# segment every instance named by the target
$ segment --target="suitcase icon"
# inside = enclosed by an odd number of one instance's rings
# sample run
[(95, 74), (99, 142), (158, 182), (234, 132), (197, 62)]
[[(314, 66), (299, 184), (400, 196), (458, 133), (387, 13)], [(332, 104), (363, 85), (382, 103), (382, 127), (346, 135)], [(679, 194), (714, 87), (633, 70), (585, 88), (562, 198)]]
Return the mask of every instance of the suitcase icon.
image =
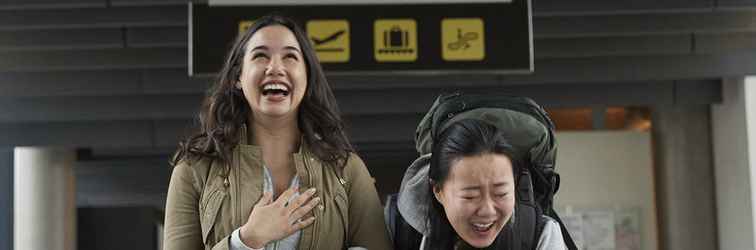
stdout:
[(408, 38), (409, 38), (407, 30), (403, 30), (398, 26), (394, 26), (389, 30), (384, 31), (384, 47), (389, 48), (401, 48), (408, 47), (409, 43)]

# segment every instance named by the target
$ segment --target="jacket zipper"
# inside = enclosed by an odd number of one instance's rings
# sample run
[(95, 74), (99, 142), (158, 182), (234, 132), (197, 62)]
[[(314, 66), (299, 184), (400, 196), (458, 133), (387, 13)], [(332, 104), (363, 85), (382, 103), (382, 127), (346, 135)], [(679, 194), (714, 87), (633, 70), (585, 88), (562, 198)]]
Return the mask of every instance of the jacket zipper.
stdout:
[[(235, 212), (235, 220), (237, 225), (242, 225), (246, 222), (241, 218), (244, 218), (241, 213), (241, 195), (239, 191), (240, 187), (240, 173), (241, 175), (240, 166), (240, 162), (241, 152), (237, 147), (235, 154), (232, 166), (228, 167), (233, 168), (234, 172), (234, 180), (233, 184), (234, 194), (231, 198)], [(229, 176), (231, 173), (229, 170)]]
[[(344, 231), (343, 239), (343, 243), (346, 243), (346, 239), (348, 238), (348, 223), (345, 222), (343, 218), (349, 216), (345, 216), (345, 213), (337, 203), (336, 206), (335, 206), (342, 224), (342, 228)], [(344, 197), (344, 203), (348, 206), (346, 199)], [(336, 195), (335, 199), (340, 199), (337, 194), (337, 197)], [(346, 246), (342, 246), (342, 248), (344, 247)]]
[[(311, 245), (310, 249), (315, 249), (314, 247), (318, 245), (316, 243), (318, 238), (319, 222), (318, 223), (319, 218), (316, 218), (314, 223), (313, 224), (313, 232), (311, 240)], [(322, 215), (321, 216), (322, 218)]]
[[(313, 229), (312, 230), (312, 235), (310, 245), (308, 249), (316, 249), (313, 247), (317, 246), (316, 242), (318, 238), (319, 221), (323, 215), (323, 210), (319, 210), (321, 211), (321, 215), (316, 217), (312, 225)], [(311, 167), (308, 161), (309, 153), (304, 153), (306, 154), (302, 154), (302, 162), (305, 168), (305, 170), (308, 174), (308, 183), (312, 188), (314, 185), (312, 179), (312, 175)], [(323, 206), (323, 200), (322, 196), (320, 206)], [(313, 215), (317, 214), (317, 211), (313, 211)], [(319, 208), (314, 208), (317, 209)]]

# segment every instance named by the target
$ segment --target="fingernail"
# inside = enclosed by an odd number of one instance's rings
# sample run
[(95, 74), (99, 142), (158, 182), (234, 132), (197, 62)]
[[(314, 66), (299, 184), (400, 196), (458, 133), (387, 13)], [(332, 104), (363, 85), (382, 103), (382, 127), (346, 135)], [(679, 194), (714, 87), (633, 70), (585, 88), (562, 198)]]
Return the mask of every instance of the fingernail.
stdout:
[(315, 193), (316, 191), (316, 189), (314, 188), (309, 189), (307, 192), (310, 193)]
[(321, 202), (320, 201), (320, 197), (317, 197), (313, 199), (315, 203)]

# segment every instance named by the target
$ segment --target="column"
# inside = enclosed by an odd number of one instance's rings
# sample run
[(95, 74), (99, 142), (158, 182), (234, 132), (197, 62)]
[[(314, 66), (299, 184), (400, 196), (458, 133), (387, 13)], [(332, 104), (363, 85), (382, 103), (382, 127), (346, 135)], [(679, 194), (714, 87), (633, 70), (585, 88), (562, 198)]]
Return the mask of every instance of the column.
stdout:
[(710, 105), (700, 104), (674, 104), (655, 107), (652, 113), (655, 166), (655, 177), (659, 224), (660, 242), (659, 249), (672, 250), (706, 250), (717, 249), (717, 215), (712, 148), (712, 140), (710, 118)]
[(756, 77), (741, 77), (724, 80), (722, 87), (723, 102), (711, 106), (714, 162), (715, 167), (716, 197), (718, 225), (719, 249), (734, 249), (755, 250), (756, 246), (754, 230), (756, 226), (754, 204), (756, 200), (754, 169), (756, 158)]
[(18, 250), (37, 249), (62, 250), (76, 250), (76, 210), (74, 166), (76, 159), (75, 151), (70, 149), (46, 147), (15, 147), (14, 153), (14, 249)]

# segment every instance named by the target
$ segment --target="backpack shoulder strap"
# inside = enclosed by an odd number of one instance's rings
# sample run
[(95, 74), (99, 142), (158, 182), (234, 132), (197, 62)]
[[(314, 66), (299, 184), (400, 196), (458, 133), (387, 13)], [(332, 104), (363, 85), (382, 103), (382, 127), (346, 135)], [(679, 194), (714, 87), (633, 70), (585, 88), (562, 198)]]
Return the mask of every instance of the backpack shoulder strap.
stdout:
[(386, 225), (389, 235), (391, 241), (395, 243), (396, 223), (396, 218), (398, 214), (398, 208), (397, 204), (398, 199), (397, 194), (390, 194), (387, 198), (385, 203), (384, 212), (384, 221)]
[(422, 241), (423, 235), (418, 232), (404, 220), (398, 210), (397, 202), (398, 198), (398, 194), (391, 194), (387, 200), (387, 212), (388, 216), (387, 221), (388, 221), (387, 225), (389, 228), (394, 245), (394, 249), (399, 250), (418, 250)]
[(576, 250), (578, 249), (574, 241), (568, 231), (565, 225), (560, 218), (553, 209), (550, 212), (550, 217), (556, 221), (559, 224), (563, 239), (566, 245), (569, 250)]
[(515, 214), (514, 235), (514, 239), (518, 239), (514, 246), (515, 250), (532, 250), (536, 248), (538, 240), (543, 224), (541, 220), (543, 213), (539, 206), (537, 204), (533, 192), (533, 187), (529, 171), (527, 169), (523, 169), (519, 175), (517, 183), (516, 199), (517, 199)]

